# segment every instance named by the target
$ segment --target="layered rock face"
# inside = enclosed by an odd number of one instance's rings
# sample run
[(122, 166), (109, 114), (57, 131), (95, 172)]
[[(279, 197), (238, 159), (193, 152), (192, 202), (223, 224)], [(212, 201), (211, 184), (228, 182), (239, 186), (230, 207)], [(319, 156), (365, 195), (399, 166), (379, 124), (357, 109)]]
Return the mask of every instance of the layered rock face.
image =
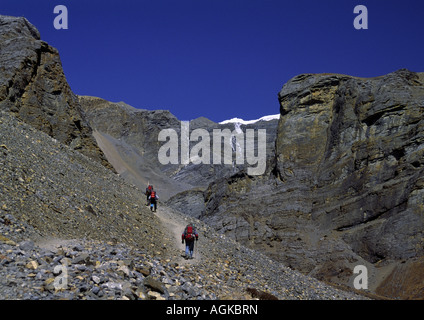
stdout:
[(392, 271), (397, 273), (398, 263), (407, 261), (413, 269), (423, 255), (424, 208), (423, 197), (423, 149), (424, 75), (406, 70), (400, 70), (382, 77), (364, 79), (335, 74), (303, 75), (294, 78), (285, 85), (279, 94), (281, 116), (276, 143), (275, 165), (268, 180), (235, 176), (229, 180), (211, 185), (205, 194), (206, 210), (203, 219), (242, 242), (262, 250), (293, 267), (322, 279), (352, 286), (353, 267), (361, 263), (369, 267), (372, 290), (394, 297), (407, 297), (409, 289), (396, 282), (388, 283), (386, 278)]
[(101, 163), (107, 167), (112, 168), (97, 145), (92, 135), (92, 130), (85, 120), (77, 98), (71, 90), (64, 75), (58, 51), (40, 39), (40, 35), (37, 29), (24, 18), (0, 16), (0, 64), (1, 68), (0, 77), (0, 110), (7, 111), (29, 124)]
[(372, 79), (362, 79), (333, 75), (306, 75), (293, 79), (279, 94), (282, 118), (277, 139), (277, 172), (282, 181), (303, 192), (302, 200), (307, 200), (308, 206), (303, 206), (302, 214), (311, 214), (311, 218), (319, 224), (321, 230), (332, 229), (341, 232), (345, 241), (351, 245), (354, 251), (372, 262), (387, 258), (405, 259), (423, 254), (423, 166), (424, 128), (422, 120), (424, 109), (424, 75), (401, 70), (386, 76)]

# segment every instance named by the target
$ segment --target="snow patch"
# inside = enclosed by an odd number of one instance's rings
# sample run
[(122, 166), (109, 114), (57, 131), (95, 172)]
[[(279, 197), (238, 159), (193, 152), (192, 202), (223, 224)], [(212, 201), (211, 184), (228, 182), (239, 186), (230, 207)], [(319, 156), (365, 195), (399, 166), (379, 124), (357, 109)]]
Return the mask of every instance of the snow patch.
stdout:
[(280, 118), (280, 114), (275, 114), (277, 115), (270, 115), (259, 118), (261, 119), (251, 120), (247, 120), (247, 121), (240, 118), (235, 118), (228, 120), (227, 120), (220, 122), (220, 124), (237, 123), (245, 125), (255, 123), (259, 121), (269, 121)]

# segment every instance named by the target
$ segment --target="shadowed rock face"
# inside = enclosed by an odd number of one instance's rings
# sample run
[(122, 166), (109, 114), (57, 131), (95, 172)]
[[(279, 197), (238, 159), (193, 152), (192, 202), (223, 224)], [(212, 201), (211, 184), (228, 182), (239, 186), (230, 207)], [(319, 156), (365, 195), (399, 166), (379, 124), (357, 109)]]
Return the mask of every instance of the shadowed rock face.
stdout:
[[(221, 231), (254, 248), (263, 250), (297, 269), (325, 280), (352, 285), (352, 271), (355, 264), (366, 264), (369, 268), (374, 288), (378, 287), (383, 273), (404, 259), (413, 259), (423, 256), (424, 227), (423, 168), (424, 132), (423, 124), (424, 100), (424, 74), (400, 70), (382, 77), (365, 79), (333, 74), (314, 75), (308, 74), (295, 77), (285, 85), (279, 94), (281, 117), (276, 141), (275, 165), (270, 179), (238, 176), (214, 184), (205, 192), (206, 208), (203, 219)], [(385, 282), (385, 292), (390, 292)]]
[(311, 214), (312, 220), (317, 222), (322, 230), (335, 230), (343, 234), (343, 239), (352, 246), (353, 250), (371, 262), (387, 258), (403, 259), (423, 254), (423, 176), (424, 128), (422, 119), (424, 111), (424, 78), (418, 74), (403, 69), (386, 76), (372, 79), (363, 79), (334, 75), (307, 75), (295, 78), (284, 87), (279, 95), (282, 118), (280, 123), (276, 148), (278, 177), (285, 183), (291, 184), (294, 189), (303, 190), (305, 205), (301, 206), (305, 214)]
[(37, 29), (24, 18), (0, 16), (0, 110), (10, 112), (23, 121), (44, 132), (108, 167), (112, 168), (95, 142), (90, 126), (86, 122), (77, 98), (71, 90), (64, 75), (58, 51), (40, 39), (40, 35)]

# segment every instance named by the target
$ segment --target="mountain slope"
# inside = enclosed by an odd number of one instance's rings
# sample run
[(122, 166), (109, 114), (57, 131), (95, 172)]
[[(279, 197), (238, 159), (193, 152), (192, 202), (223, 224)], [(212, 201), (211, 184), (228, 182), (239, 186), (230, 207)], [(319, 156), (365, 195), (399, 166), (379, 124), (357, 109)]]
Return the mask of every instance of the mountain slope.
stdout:
[[(2, 112), (0, 120), (2, 153), (0, 158), (1, 164), (0, 199), (2, 214), (11, 214), (15, 218), (29, 225), (44, 237), (49, 236), (68, 239), (88, 237), (94, 239), (106, 241), (115, 240), (143, 248), (148, 248), (152, 240), (148, 234), (152, 232), (162, 236), (158, 221), (144, 206), (145, 200), (140, 190), (126, 184), (114, 173), (100, 164), (28, 125)], [(152, 239), (155, 243), (159, 246), (160, 240)]]
[[(299, 274), (264, 256), (218, 234), (201, 222), (195, 219), (201, 238), (198, 247), (200, 260), (182, 261), (178, 233), (189, 218), (159, 204), (160, 215), (155, 215), (144, 206), (145, 197), (142, 191), (114, 173), (98, 147), (79, 101), (70, 90), (63, 73), (57, 51), (40, 40), (39, 33), (26, 19), (0, 16), (0, 65), (3, 71), (0, 78), (0, 299), (191, 299), (246, 298), (246, 288), (250, 286), (281, 298), (300, 299), (355, 299), (364, 297), (341, 291)], [(99, 142), (117, 162), (129, 171), (135, 164), (122, 161), (122, 150), (144, 155), (150, 151), (142, 147), (155, 145), (158, 137), (140, 125), (141, 135), (134, 136), (131, 144), (119, 144), (119, 139), (100, 131), (95, 132)], [(169, 126), (172, 117), (168, 111), (147, 112), (139, 121), (145, 121), (148, 129), (151, 119), (158, 127), (149, 127), (154, 130)], [(133, 119), (139, 111), (121, 103), (121, 116)], [(117, 122), (108, 122), (108, 127), (115, 128), (125, 137), (127, 127)], [(197, 118), (192, 125), (202, 125), (208, 121)]]
[[(96, 162), (4, 112), (0, 112), (0, 173), (2, 177), (0, 182), (0, 295), (2, 299), (192, 299), (228, 299), (232, 298), (247, 299), (246, 289), (250, 287), (272, 294), (281, 299), (364, 299), (360, 296), (341, 291), (304, 276), (263, 255), (217, 233), (204, 223), (181, 214), (159, 204), (159, 215), (152, 214), (145, 206), (142, 192)], [(194, 221), (200, 234), (197, 251), (197, 259), (185, 261), (180, 257), (183, 250), (179, 236), (188, 221)], [(60, 275), (54, 271), (58, 267), (67, 269), (66, 288), (57, 291), (54, 280)]]
[(160, 185), (159, 196), (164, 200), (179, 192), (192, 188), (190, 184), (169, 178), (169, 173), (176, 169), (171, 166), (162, 166), (158, 160), (158, 153), (159, 143), (157, 139), (160, 130), (169, 127), (179, 127), (179, 121), (167, 111), (152, 111), (137, 109), (123, 103), (114, 103), (95, 97), (80, 96), (79, 100), (85, 112), (86, 117), (94, 129), (94, 135), (98, 144), (104, 151), (108, 160), (119, 174), (143, 191), (149, 183), (155, 186)]

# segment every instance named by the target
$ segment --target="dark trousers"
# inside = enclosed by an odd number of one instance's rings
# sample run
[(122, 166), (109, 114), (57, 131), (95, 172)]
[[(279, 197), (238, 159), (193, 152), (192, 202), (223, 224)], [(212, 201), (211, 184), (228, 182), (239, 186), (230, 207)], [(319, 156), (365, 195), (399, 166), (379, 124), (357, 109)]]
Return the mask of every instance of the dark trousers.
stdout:
[(186, 248), (185, 250), (186, 256), (190, 256), (191, 258), (193, 256), (194, 246), (194, 240), (185, 240)]
[[(156, 199), (150, 199), (150, 208), (152, 211), (154, 206), (154, 211), (156, 211), (157, 207), (157, 203)], [(153, 208), (152, 206), (153, 204)]]

